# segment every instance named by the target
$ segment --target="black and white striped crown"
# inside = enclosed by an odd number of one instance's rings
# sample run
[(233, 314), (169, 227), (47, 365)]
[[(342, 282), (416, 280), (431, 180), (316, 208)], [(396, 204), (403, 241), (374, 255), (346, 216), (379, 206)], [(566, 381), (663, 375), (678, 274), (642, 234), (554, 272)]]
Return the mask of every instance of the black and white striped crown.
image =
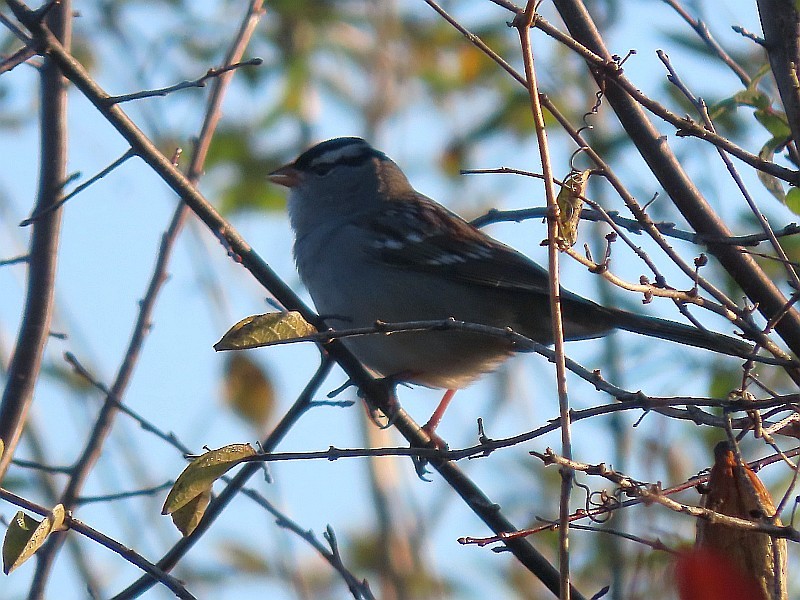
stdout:
[(378, 158), (382, 160), (389, 160), (385, 154), (374, 148), (361, 138), (355, 137), (340, 137), (321, 142), (301, 154), (294, 162), (294, 167), (302, 171), (309, 171), (321, 174), (329, 171), (336, 166), (357, 166), (372, 158)]

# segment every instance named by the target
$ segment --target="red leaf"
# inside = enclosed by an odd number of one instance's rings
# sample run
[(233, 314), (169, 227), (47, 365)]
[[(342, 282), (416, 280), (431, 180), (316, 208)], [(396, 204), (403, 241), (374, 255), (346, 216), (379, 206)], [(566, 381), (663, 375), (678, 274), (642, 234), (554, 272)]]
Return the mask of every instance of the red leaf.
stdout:
[(751, 600), (763, 597), (760, 587), (755, 579), (749, 576), (736, 566), (726, 557), (714, 551), (707, 549), (698, 549), (681, 555), (676, 562), (675, 569), (678, 588), (681, 600)]

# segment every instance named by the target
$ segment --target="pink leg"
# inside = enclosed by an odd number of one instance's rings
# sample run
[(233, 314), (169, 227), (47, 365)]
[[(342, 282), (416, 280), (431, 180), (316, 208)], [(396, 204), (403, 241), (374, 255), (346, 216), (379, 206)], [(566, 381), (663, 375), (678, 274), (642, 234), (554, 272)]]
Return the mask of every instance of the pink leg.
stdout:
[(444, 442), (439, 436), (435, 434), (435, 431), (442, 419), (446, 410), (455, 394), (457, 390), (453, 389), (449, 389), (445, 393), (442, 399), (436, 409), (422, 429), (431, 439), (438, 448), (446, 448), (446, 444)]

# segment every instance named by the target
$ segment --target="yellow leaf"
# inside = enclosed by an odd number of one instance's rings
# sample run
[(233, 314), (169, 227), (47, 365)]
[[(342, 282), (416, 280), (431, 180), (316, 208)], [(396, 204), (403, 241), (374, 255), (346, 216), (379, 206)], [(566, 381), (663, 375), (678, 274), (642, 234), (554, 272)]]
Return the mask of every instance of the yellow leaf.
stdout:
[(248, 444), (234, 444), (204, 453), (192, 461), (184, 470), (178, 478), (169, 493), (162, 510), (162, 515), (171, 514), (190, 502), (196, 497), (210, 490), (215, 480), (245, 459), (256, 454), (255, 450)]
[(439, 167), (448, 177), (458, 177), (460, 174), (460, 170), (465, 160), (466, 146), (461, 140), (452, 140), (445, 148), (438, 160)]
[(174, 524), (184, 536), (190, 535), (196, 528), (203, 516), (211, 498), (211, 491), (210, 488), (200, 493), (187, 503), (180, 508), (172, 512), (171, 516)]
[(64, 529), (65, 510), (62, 504), (55, 506), (51, 513), (40, 522), (21, 511), (17, 512), (9, 526), (4, 539), (2, 552), (3, 558), (3, 572), (8, 574), (29, 559), (44, 543), (51, 532)]
[(590, 171), (572, 171), (565, 179), (557, 197), (557, 203), (559, 208), (558, 231), (557, 243), (563, 250), (572, 246), (577, 242), (578, 226), (583, 203), (582, 197), (584, 194)]
[(274, 574), (269, 562), (265, 561), (263, 549), (259, 548), (251, 548), (246, 546), (239, 541), (231, 541), (222, 541), (219, 550), (220, 560), (234, 568), (236, 573), (240, 573), (250, 575), (268, 576)]
[(66, 510), (62, 504), (57, 504), (49, 514), (48, 519), (51, 519), (51, 531), (62, 531), (67, 529), (64, 524), (66, 517)]
[(458, 55), (461, 79), (465, 83), (473, 83), (477, 80), (481, 73), (482, 61), (485, 61), (485, 55), (479, 50), (473, 46), (465, 44), (461, 46)]
[(273, 386), (268, 374), (244, 353), (239, 352), (231, 355), (225, 366), (223, 394), (226, 404), (234, 410), (237, 414), (257, 428), (263, 429), (269, 421), (275, 402), (275, 395)]
[(240, 321), (225, 333), (221, 340), (214, 345), (214, 349), (218, 351), (229, 350), (239, 350), (266, 346), (276, 342), (303, 337), (316, 332), (314, 326), (310, 324), (296, 311), (271, 313), (250, 316)]

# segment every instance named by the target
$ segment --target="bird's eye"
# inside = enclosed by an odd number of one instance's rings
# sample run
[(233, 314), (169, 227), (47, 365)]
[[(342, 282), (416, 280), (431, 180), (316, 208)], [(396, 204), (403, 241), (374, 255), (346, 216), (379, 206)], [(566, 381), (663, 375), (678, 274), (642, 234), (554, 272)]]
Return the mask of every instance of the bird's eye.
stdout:
[(319, 163), (321, 164), (316, 164), (311, 167), (311, 171), (316, 175), (323, 176), (327, 174), (334, 168), (335, 164), (333, 163)]

